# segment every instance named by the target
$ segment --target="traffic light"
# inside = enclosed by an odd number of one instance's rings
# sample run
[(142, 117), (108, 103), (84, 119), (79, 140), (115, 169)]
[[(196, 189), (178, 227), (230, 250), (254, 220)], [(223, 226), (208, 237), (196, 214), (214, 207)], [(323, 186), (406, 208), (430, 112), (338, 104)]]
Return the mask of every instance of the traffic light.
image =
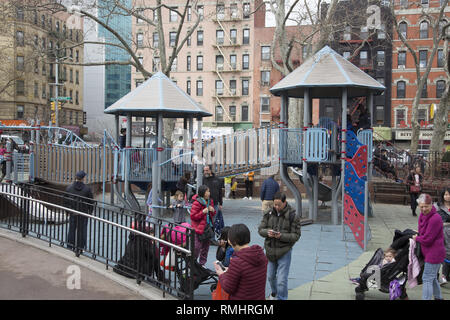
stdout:
[(51, 120), (52, 124), (55, 124), (56, 122), (56, 116), (55, 112), (52, 112), (51, 115)]
[(54, 111), (55, 111), (55, 103), (53, 100), (51, 103), (51, 110)]

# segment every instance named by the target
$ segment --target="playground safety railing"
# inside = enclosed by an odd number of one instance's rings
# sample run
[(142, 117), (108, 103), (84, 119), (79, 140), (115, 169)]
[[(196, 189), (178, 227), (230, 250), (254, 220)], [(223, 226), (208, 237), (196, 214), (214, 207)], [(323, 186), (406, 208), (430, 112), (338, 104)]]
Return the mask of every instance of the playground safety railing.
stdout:
[[(20, 233), (23, 237), (30, 236), (46, 242), (50, 247), (55, 245), (73, 251), (76, 256), (82, 255), (105, 265), (107, 269), (112, 268), (121, 275), (135, 279), (138, 284), (144, 282), (163, 290), (163, 298), (167, 294), (183, 299), (194, 299), (192, 268), (195, 231), (190, 228), (180, 229), (178, 225), (160, 218), (149, 217), (139, 212), (109, 205), (83, 197), (76, 197), (61, 191), (28, 184), (18, 185), (0, 184), (0, 227)], [(160, 260), (176, 261), (174, 265), (167, 265), (167, 270), (160, 266)], [(85, 236), (81, 238), (82, 231), (75, 232), (75, 228), (85, 230)], [(169, 255), (169, 259), (164, 259), (163, 249)], [(174, 239), (185, 239), (179, 243)], [(173, 254), (175, 259), (171, 259)]]

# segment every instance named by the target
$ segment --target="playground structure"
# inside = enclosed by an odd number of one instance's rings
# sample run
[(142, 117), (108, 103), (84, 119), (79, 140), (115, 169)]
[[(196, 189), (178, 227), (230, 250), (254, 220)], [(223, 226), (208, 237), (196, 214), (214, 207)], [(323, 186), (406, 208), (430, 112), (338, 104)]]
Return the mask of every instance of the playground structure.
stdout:
[[(70, 184), (77, 169), (88, 172), (86, 183), (103, 183), (103, 191), (107, 183), (112, 186), (111, 202), (116, 195), (126, 208), (142, 210), (131, 189), (131, 184), (135, 184), (145, 191), (152, 182), (154, 204), (164, 191), (171, 188), (186, 171), (197, 174), (197, 187), (202, 183), (203, 165), (210, 165), (217, 176), (221, 177), (258, 170), (263, 174), (280, 173), (283, 182), (295, 197), (297, 213), (303, 218), (302, 198), (300, 193), (289, 176), (288, 167), (304, 183), (309, 202), (308, 218), (314, 222), (317, 218), (319, 200), (332, 202), (331, 222), (338, 225), (338, 200), (342, 200), (341, 222), (349, 226), (361, 247), (366, 247), (368, 200), (367, 184), (370, 178), (372, 154), (372, 129), (360, 130), (357, 135), (347, 129), (347, 103), (349, 98), (366, 97), (367, 107), (372, 112), (373, 95), (384, 91), (383, 86), (328, 47), (324, 47), (271, 89), (271, 93), (282, 98), (279, 128), (270, 127), (241, 131), (202, 142), (201, 131), (202, 117), (211, 116), (161, 72), (156, 74), (130, 93), (105, 110), (106, 114), (114, 114), (116, 137), (112, 137), (105, 131), (102, 146), (92, 146), (80, 141), (72, 142), (65, 145), (52, 143), (45, 145), (37, 141), (44, 127), (32, 127), (32, 141), (36, 141), (30, 151), (30, 180), (39, 178), (52, 183)], [(157, 118), (157, 144), (155, 148), (132, 148), (131, 143), (132, 116)], [(341, 126), (330, 119), (321, 118), (316, 125), (312, 125), (312, 98), (341, 98)], [(184, 134), (182, 147), (167, 148), (163, 143), (163, 118), (184, 118)], [(304, 98), (304, 116), (302, 128), (288, 128), (288, 97)], [(126, 148), (122, 149), (118, 146), (119, 136), (119, 116), (127, 116)], [(319, 168), (332, 173), (332, 185), (328, 186), (319, 182)], [(193, 140), (194, 117), (197, 121), (198, 138)], [(159, 215), (159, 205), (153, 205), (155, 217)], [(6, 181), (11, 181), (11, 176), (7, 176)]]

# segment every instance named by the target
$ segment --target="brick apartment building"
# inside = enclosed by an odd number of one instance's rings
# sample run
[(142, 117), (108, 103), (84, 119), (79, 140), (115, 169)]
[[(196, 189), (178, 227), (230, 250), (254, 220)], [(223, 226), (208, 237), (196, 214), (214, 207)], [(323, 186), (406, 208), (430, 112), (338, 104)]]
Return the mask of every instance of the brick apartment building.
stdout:
[(51, 118), (50, 99), (55, 97), (55, 64), (55, 56), (57, 52), (62, 61), (59, 66), (59, 96), (71, 97), (72, 100), (64, 103), (60, 102), (59, 121), (60, 126), (69, 128), (77, 133), (84, 133), (83, 120), (83, 67), (76, 65), (65, 65), (64, 61), (81, 64), (83, 60), (83, 29), (70, 29), (67, 23), (70, 16), (67, 12), (33, 11), (19, 6), (7, 5), (2, 14), (6, 20), (0, 38), (2, 69), (1, 91), (0, 96), (1, 122), (6, 125), (30, 124), (31, 120), (40, 120), (42, 125), (48, 125)]
[[(396, 31), (393, 35), (392, 96), (392, 110), (391, 119), (393, 131), (392, 138), (399, 145), (409, 149), (411, 137), (411, 128), (412, 106), (417, 89), (416, 66), (412, 55), (407, 48), (399, 38)], [(422, 0), (418, 3), (405, 1), (396, 2), (395, 13), (399, 24), (399, 28), (416, 54), (419, 61), (421, 73), (425, 70), (433, 47), (433, 39), (432, 22), (423, 14), (422, 10), (429, 14), (437, 15), (443, 2), (438, 0)], [(421, 125), (421, 130), (419, 139), (419, 150), (428, 150), (432, 135), (432, 120), (430, 116), (430, 109), (434, 105), (438, 105), (442, 94), (449, 81), (443, 69), (444, 63), (443, 58), (444, 40), (441, 40), (437, 52), (433, 60), (431, 69), (421, 97), (419, 108), (419, 121)], [(444, 20), (440, 23), (444, 24), (450, 20), (450, 6), (446, 6), (444, 14)], [(450, 144), (450, 130), (448, 130), (445, 139), (445, 144)]]

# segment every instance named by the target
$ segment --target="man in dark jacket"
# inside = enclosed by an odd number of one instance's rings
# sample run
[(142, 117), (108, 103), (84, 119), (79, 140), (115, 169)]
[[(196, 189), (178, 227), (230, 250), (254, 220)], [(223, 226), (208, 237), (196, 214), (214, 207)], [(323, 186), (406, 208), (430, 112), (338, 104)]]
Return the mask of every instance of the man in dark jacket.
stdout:
[(260, 224), (258, 229), (258, 233), (265, 238), (265, 245), (266, 255), (269, 260), (267, 274), (272, 293), (269, 299), (274, 300), (287, 300), (288, 296), (288, 277), (291, 260), (292, 248), (299, 238), (301, 233), (300, 228), (300, 218), (292, 207), (287, 203), (285, 194), (281, 192), (277, 192), (274, 196), (274, 208), (266, 211)]
[(274, 195), (278, 192), (280, 191), (280, 187), (278, 183), (274, 180), (274, 175), (272, 175), (264, 181), (262, 185), (260, 194), (260, 198), (262, 202), (262, 209), (263, 213), (267, 211), (269, 209), (273, 208), (273, 203)]
[[(223, 180), (216, 177), (207, 164), (203, 170), (203, 184), (209, 188), (210, 192), (210, 197), (213, 201), (214, 205), (214, 208), (216, 212), (216, 220), (214, 223), (214, 230), (218, 238), (224, 226), (224, 221), (222, 213), (223, 198), (223, 194), (222, 189), (224, 186)], [(217, 245), (218, 243), (216, 239), (212, 239), (212, 244)]]
[[(83, 183), (86, 174), (83, 170), (76, 173), (76, 181), (69, 186), (65, 191), (73, 196), (68, 196), (65, 202), (65, 206), (71, 209), (81, 212), (89, 214), (92, 212), (93, 206), (93, 194), (91, 188)], [(86, 245), (87, 239), (87, 231), (88, 217), (69, 212), (70, 216), (69, 222), (68, 241), (68, 247), (76, 252), (76, 255), (79, 256)]]

